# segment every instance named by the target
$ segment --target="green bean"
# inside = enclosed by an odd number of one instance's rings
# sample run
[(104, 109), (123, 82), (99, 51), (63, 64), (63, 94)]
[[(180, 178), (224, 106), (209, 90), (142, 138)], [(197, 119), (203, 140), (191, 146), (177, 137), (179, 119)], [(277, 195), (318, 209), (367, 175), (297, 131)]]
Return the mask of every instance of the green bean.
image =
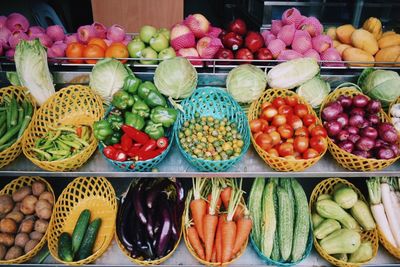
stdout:
[(11, 118), (10, 125), (12, 126), (16, 126), (18, 122), (18, 105), (16, 99), (13, 97), (12, 97), (10, 105)]

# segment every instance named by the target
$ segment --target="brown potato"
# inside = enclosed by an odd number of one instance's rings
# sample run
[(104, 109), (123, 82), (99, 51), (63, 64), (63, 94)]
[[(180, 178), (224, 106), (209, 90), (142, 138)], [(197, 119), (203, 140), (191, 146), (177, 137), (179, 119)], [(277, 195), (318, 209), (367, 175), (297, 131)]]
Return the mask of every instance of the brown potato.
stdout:
[(34, 219), (32, 218), (28, 218), (24, 220), (23, 220), (20, 225), (19, 230), (19, 232), (28, 233), (32, 232), (32, 231), (34, 227)]
[(15, 245), (21, 247), (25, 247), (26, 244), (30, 239), (28, 235), (29, 234), (24, 233), (20, 233), (15, 236)]
[(0, 214), (2, 214), (4, 215), (10, 212), (14, 207), (14, 203), (11, 197), (12, 196), (6, 195), (0, 195)]
[(30, 239), (37, 240), (41, 240), (44, 234), (36, 231), (34, 231), (29, 234)]
[(0, 244), (2, 244), (6, 246), (7, 247), (9, 247), (13, 245), (14, 243), (14, 236), (10, 234), (2, 233), (0, 233)]
[(6, 254), (5, 256), (5, 260), (8, 260), (15, 259), (23, 255), (23, 253), (22, 248), (21, 248), (17, 246), (14, 246), (10, 248), (9, 249)]
[(39, 196), (39, 200), (43, 200), (42, 199), (46, 200), (52, 205), (54, 205), (54, 200), (53, 196), (50, 192), (46, 191), (44, 192)]
[(35, 211), (35, 205), (38, 200), (37, 197), (36, 197), (32, 195), (27, 195), (23, 200), (21, 206), (21, 212), (25, 214), (25, 215), (29, 215), (34, 213)]
[(31, 250), (35, 248), (35, 247), (39, 242), (39, 240), (31, 240), (27, 242), (25, 246), (24, 251), (26, 253), (30, 252)]
[(21, 203), (22, 202), (17, 202), (19, 203), (15, 203), (15, 205), (12, 211), (20, 211)]
[(3, 260), (7, 251), (6, 247), (2, 244), (0, 244), (0, 260)]
[(24, 218), (24, 215), (19, 211), (13, 211), (9, 213), (8, 213), (6, 217), (6, 218), (10, 218), (14, 220), (16, 223), (20, 223)]
[(8, 233), (12, 234), (16, 233), (17, 229), (17, 225), (15, 221), (13, 219), (9, 218), (5, 218), (0, 221), (0, 231), (4, 233)]
[(336, 29), (336, 36), (338, 40), (342, 43), (351, 45), (351, 36), (355, 29), (351, 24), (347, 24), (341, 26)]
[(45, 220), (41, 219), (40, 219), (35, 222), (34, 230), (41, 233), (45, 233), (48, 227), (49, 222)]
[(39, 181), (37, 181), (32, 184), (32, 191), (33, 195), (37, 196), (38, 198), (46, 189), (46, 188), (45, 184)]
[(50, 218), (52, 214), (52, 206), (47, 200), (41, 199), (36, 203), (35, 208), (36, 215), (41, 219), (45, 219), (46, 220), (50, 219)]
[(32, 190), (30, 186), (26, 186), (22, 187), (15, 192), (13, 193), (12, 198), (14, 202), (19, 202), (23, 200), (24, 198), (32, 193)]

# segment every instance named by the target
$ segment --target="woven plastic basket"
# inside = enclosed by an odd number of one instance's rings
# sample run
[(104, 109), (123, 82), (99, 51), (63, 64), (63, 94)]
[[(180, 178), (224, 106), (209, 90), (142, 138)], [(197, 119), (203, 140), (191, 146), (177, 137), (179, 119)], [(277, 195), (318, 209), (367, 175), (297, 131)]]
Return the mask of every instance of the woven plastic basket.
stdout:
[(50, 171), (68, 171), (76, 169), (83, 165), (90, 157), (96, 149), (97, 142), (92, 133), (90, 145), (79, 153), (69, 158), (53, 161), (40, 161), (31, 149), (35, 146), (35, 141), (43, 136), (48, 130), (49, 126), (56, 126), (57, 124), (70, 125), (87, 125), (92, 127), (94, 122), (103, 117), (104, 111), (100, 97), (93, 93), (89, 87), (77, 85), (73, 85), (65, 88), (59, 91), (48, 99), (38, 110), (33, 119), (32, 124), (28, 132), (23, 136), (23, 151), (26, 157), (36, 165), (43, 169)]
[[(11, 195), (20, 188), (24, 186), (31, 186), (34, 182), (39, 181), (46, 185), (46, 189), (51, 193), (55, 200), (55, 196), (53, 190), (51, 186), (47, 181), (40, 177), (34, 176), (21, 176), (8, 184), (0, 191), (0, 195), (7, 194)], [(15, 259), (9, 260), (0, 260), (0, 264), (17, 264), (25, 262), (31, 259), (42, 249), (46, 242), (50, 227), (48, 227), (45, 233), (39, 243), (29, 252)], [(50, 226), (54, 217), (54, 207), (52, 216), (49, 221), (49, 226)]]
[[(107, 249), (113, 238), (115, 230), (115, 223), (117, 211), (117, 205), (115, 192), (110, 182), (105, 177), (78, 177), (71, 182), (63, 191), (59, 197), (55, 206), (54, 217), (48, 236), (48, 242), (49, 250), (53, 258), (62, 263), (70, 265), (82, 265), (91, 263), (101, 256)], [(91, 213), (90, 222), (96, 218), (101, 218), (101, 224), (93, 249), (93, 254), (87, 258), (79, 261), (69, 262), (62, 261), (58, 255), (58, 242), (60, 235), (64, 232), (72, 233), (80, 214), (85, 209), (89, 209)]]
[[(32, 104), (34, 113), (36, 110), (36, 106), (33, 99), (29, 93), (24, 87), (14, 86), (5, 87), (0, 89), (0, 104), (5, 96), (9, 96), (10, 97), (14, 95), (18, 102), (25, 100), (28, 100)], [(23, 138), (21, 136), (15, 143), (5, 150), (0, 152), (0, 168), (4, 167), (10, 163), (19, 156), (22, 151), (21, 143)], [(26, 133), (32, 124), (32, 120), (25, 131)]]
[[(320, 160), (326, 152), (326, 150), (321, 153), (318, 157), (310, 159), (290, 159), (282, 157), (278, 157), (271, 155), (267, 152), (262, 149), (255, 141), (252, 134), (251, 136), (251, 140), (255, 149), (261, 158), (272, 168), (278, 171), (302, 171), (312, 166)], [(279, 89), (273, 88), (265, 91), (258, 100), (254, 101), (251, 105), (248, 114), (248, 120), (251, 121), (255, 119), (259, 118), (261, 111), (261, 105), (265, 102), (272, 102), (276, 97), (297, 96), (299, 103), (305, 104), (307, 106), (309, 113), (314, 115), (318, 118), (317, 114), (314, 111), (310, 105), (301, 97), (294, 92), (286, 89)], [(321, 123), (318, 119), (319, 125)]]
[[(365, 198), (359, 190), (352, 184), (346, 180), (339, 178), (329, 178), (322, 181), (313, 189), (309, 202), (309, 207), (310, 213), (314, 207), (318, 197), (323, 194), (331, 194), (335, 185), (339, 183), (345, 184), (353, 189), (357, 194), (358, 198), (366, 202)], [(335, 266), (348, 267), (360, 266), (368, 263), (370, 261), (359, 263), (352, 263), (339, 260), (330, 255), (325, 252), (319, 244), (316, 238), (314, 236), (314, 246), (320, 255), (326, 260)], [(361, 231), (361, 241), (370, 241), (372, 245), (373, 249), (373, 256), (371, 260), (377, 255), (378, 249), (378, 233), (377, 229), (366, 231)]]
[[(247, 151), (250, 143), (250, 131), (247, 118), (243, 110), (235, 100), (225, 91), (221, 88), (213, 87), (204, 87), (196, 89), (192, 96), (182, 101), (181, 105), (185, 111), (180, 113), (174, 127), (175, 138), (180, 151), (187, 161), (197, 169), (201, 171), (218, 172), (225, 171), (240, 160)], [(211, 116), (218, 119), (226, 118), (231, 122), (235, 122), (238, 128), (238, 132), (242, 135), (244, 144), (240, 155), (232, 159), (215, 161), (196, 158), (184, 150), (180, 143), (179, 137), (179, 133), (185, 121), (193, 119), (196, 113), (200, 114), (200, 116)]]
[[(369, 158), (364, 158), (345, 151), (338, 146), (328, 137), (328, 148), (330, 152), (337, 162), (343, 167), (350, 170), (365, 171), (375, 171), (380, 170), (389, 166), (395, 162), (400, 156), (392, 159), (386, 160), (377, 159)], [(350, 96), (352, 97), (356, 95), (363, 94), (355, 88), (345, 87), (347, 88), (340, 88), (335, 90), (325, 98), (321, 106), (320, 116), (321, 116), (321, 112), (325, 106), (334, 101), (341, 95)], [(383, 122), (389, 122), (389, 118), (382, 109), (379, 113), (380, 120)]]
[[(390, 112), (393, 106), (393, 105), (398, 104), (400, 103), (400, 95), (396, 100), (391, 103), (388, 109), (388, 115), (391, 123), (392, 122), (393, 123), (392, 117), (393, 119), (393, 117)], [(400, 131), (398, 131), (399, 136), (400, 135)]]
[[(125, 171), (136, 172), (141, 172), (150, 171), (160, 163), (167, 155), (171, 148), (174, 141), (174, 136), (173, 138), (174, 133), (172, 127), (166, 130), (166, 136), (168, 137), (169, 143), (167, 149), (162, 152), (161, 154), (154, 158), (144, 161), (124, 161), (124, 162), (112, 160), (104, 156), (103, 149), (105, 148), (102, 142), (99, 143), (99, 149), (106, 160), (111, 163), (117, 168), (121, 169)], [(114, 107), (110, 106), (106, 113), (105, 119)]]

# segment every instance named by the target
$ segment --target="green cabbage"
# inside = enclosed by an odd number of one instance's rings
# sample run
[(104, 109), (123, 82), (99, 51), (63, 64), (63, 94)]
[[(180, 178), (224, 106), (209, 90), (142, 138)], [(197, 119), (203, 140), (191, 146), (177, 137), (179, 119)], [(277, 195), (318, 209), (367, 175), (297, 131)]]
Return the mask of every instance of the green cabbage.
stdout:
[(234, 68), (228, 74), (226, 82), (227, 90), (233, 97), (237, 102), (243, 103), (247, 103), (252, 102), (258, 99), (266, 88), (267, 82), (266, 74), (259, 68), (255, 66), (249, 64), (245, 64)]
[(106, 103), (109, 103), (112, 99), (113, 94), (122, 88), (126, 77), (131, 74), (130, 69), (126, 67), (119, 61), (115, 59), (109, 58), (104, 58), (106, 59), (99, 60), (93, 68), (90, 77), (90, 82), (89, 86), (97, 93), (99, 94)]
[(17, 75), (22, 86), (25, 86), (36, 100), (39, 105), (42, 105), (49, 97), (55, 93), (55, 90), (51, 74), (48, 67), (47, 56), (46, 50), (41, 44), (39, 39), (29, 41), (21, 40), (16, 47), (14, 58), (16, 66)]
[(398, 73), (394, 71), (366, 69), (363, 72), (360, 77), (358, 84), (362, 88), (363, 93), (369, 96), (374, 99), (381, 101), (383, 107), (386, 107), (400, 95), (400, 77)]
[(329, 93), (331, 89), (329, 83), (324, 81), (320, 77), (316, 76), (315, 77), (298, 87), (296, 91), (298, 95), (299, 95), (305, 99), (314, 109), (318, 109), (322, 103), (324, 99)]
[(163, 94), (172, 98), (177, 99), (189, 97), (194, 91), (197, 85), (197, 80), (198, 78), (196, 69), (193, 66), (186, 58), (177, 57), (162, 61), (157, 67), (155, 72), (154, 79), (155, 84), (159, 91)]

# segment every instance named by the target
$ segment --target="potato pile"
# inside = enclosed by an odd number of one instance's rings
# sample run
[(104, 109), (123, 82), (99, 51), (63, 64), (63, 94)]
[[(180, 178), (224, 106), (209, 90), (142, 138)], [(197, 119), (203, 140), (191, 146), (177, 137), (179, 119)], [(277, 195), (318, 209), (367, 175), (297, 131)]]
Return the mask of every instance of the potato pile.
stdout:
[(52, 193), (47, 190), (45, 184), (39, 181), (35, 181), (31, 186), (24, 186), (11, 195), (0, 195), (0, 260), (9, 260), (17, 258), (29, 252), (39, 243), (46, 231), (51, 217), (54, 203), (54, 199)]
[[(382, 24), (380, 20), (371, 16), (370, 18), (365, 21), (361, 29), (356, 29), (350, 24), (343, 25), (337, 28), (332, 27), (327, 30), (327, 34), (334, 40), (334, 46), (341, 55), (344, 61), (356, 61), (371, 62), (371, 64), (365, 63), (348, 63), (352, 66), (365, 66), (370, 67), (374, 66), (374, 62), (393, 62), (400, 63), (400, 35), (393, 31), (382, 32)], [(377, 66), (391, 66), (387, 64), (377, 64)]]

